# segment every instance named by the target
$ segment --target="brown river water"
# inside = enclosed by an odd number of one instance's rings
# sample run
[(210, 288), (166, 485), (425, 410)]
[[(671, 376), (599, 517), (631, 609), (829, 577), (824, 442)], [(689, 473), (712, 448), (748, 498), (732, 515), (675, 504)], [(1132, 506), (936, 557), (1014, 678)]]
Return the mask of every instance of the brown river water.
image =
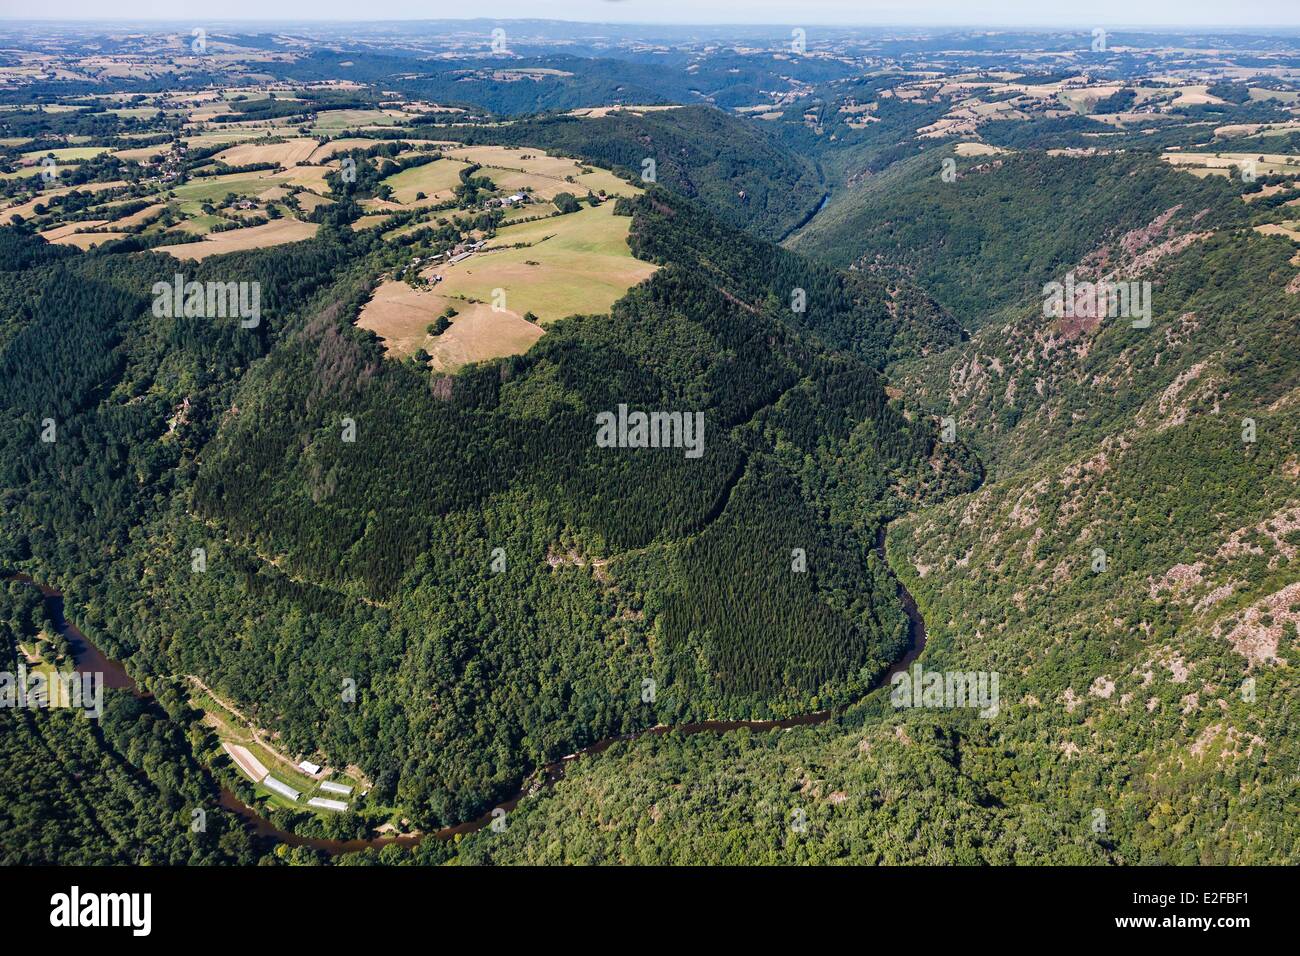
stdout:
[[(427, 838), (446, 840), (481, 829), (491, 823), (494, 809), (512, 811), (525, 796), (561, 781), (569, 764), (600, 753), (619, 742), (674, 732), (683, 734), (724, 733), (745, 729), (764, 731), (822, 724), (841, 711), (825, 710), (797, 716), (770, 720), (716, 720), (674, 725), (661, 725), (628, 734), (606, 738), (541, 768), (540, 778), (478, 818), (425, 833), (397, 834), (370, 838), (343, 840), (304, 836), (277, 827), (225, 787), (221, 787), (221, 807), (240, 815), (255, 834), (292, 846), (309, 846), (333, 856), (394, 844), (412, 846)], [(127, 690), (146, 697), (122, 664), (106, 655), (64, 617), (63, 595), (54, 588), (36, 583), (26, 574), (12, 576), (40, 588), (53, 621), (73, 649), (75, 671), (103, 673), (105, 687)], [(908, 669), (926, 645), (926, 625), (910, 592), (898, 581), (898, 596), (908, 619), (910, 647), (882, 676), (876, 686), (887, 684), (894, 675)], [(877, 536), (876, 550), (883, 560), (885, 530), (882, 526)]]

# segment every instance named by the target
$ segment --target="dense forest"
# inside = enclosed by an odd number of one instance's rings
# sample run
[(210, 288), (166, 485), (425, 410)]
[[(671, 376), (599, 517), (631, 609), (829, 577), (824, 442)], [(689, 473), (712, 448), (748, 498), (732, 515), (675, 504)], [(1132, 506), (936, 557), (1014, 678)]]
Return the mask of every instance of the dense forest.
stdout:
[[(1098, 75), (1012, 73), (1023, 86), (1065, 84), (1036, 107), (993, 75), (1005, 37), (980, 36), (949, 90), (943, 37), (885, 41), (843, 57), (731, 50), (425, 57), (351, 41), (284, 54), (278, 38), (243, 37), (275, 82), (296, 82), (293, 95), (231, 96), (201, 119), (208, 136), (147, 167), (127, 157), (180, 138), (186, 107), (106, 109), (103, 83), (39, 78), (0, 118), (0, 191), (23, 211), (0, 228), (0, 670), (72, 668), (76, 649), (34, 581), (60, 589), (68, 617), (138, 682), (106, 693), (104, 713), (0, 707), (0, 863), (319, 865), (324, 850), (251, 834), (236, 801), (299, 837), (339, 839), (421, 830), (426, 840), (335, 857), (341, 865), (608, 863), (1116, 864), (1291, 863), (1300, 858), (1294, 662), (1300, 651), (1300, 457), (1294, 173), (1173, 168), (1164, 150), (1293, 151), (1286, 91), (1224, 81), (1164, 112), (1182, 94), (1144, 82), (1135, 56), (1087, 60)], [(598, 211), (637, 277), (591, 312), (557, 319), (508, 357), (439, 365), (426, 349), (396, 360), (361, 312), (385, 289), (437, 297), (435, 268), (551, 242), (518, 268), (531, 271)], [(350, 167), (284, 161), (283, 210), (309, 238), (191, 261), (167, 253), (204, 238), (170, 217), (81, 251), (47, 230), (143, 213), (165, 193), (280, 167), (271, 150), (291, 138)], [(285, 755), (325, 762), (357, 786), (347, 813), (317, 813), (254, 788), (220, 744), (227, 705)], [(925, 670), (1000, 675), (996, 710), (895, 706), (880, 678), (907, 650), (918, 611), (926, 623)], [(1151, 283), (1152, 322), (1043, 314), (1043, 286), (1066, 276)], [(183, 272), (186, 280), (258, 283), (261, 322), (154, 314), (151, 289)], [(606, 446), (598, 417), (621, 408), (699, 416), (701, 451)], [(523, 147), (580, 160), (558, 176), (504, 168), (478, 156), (435, 185), (448, 143)], [(99, 139), (61, 170), (63, 189), (38, 195), (33, 155)], [(441, 343), (465, 330), (481, 300), (464, 294), (424, 328)], [(441, 840), (433, 831), (473, 820), (524, 791), (507, 824)], [(481, 246), (559, 209), (558, 227), (531, 242)], [(113, 84), (123, 101), (168, 82), (153, 75)], [(784, 721), (784, 729), (718, 731), (708, 721)], [(244, 120), (263, 142), (220, 159)], [(215, 86), (222, 76), (195, 66), (175, 88)], [(393, 202), (401, 170), (420, 180), (414, 202)], [(607, 199), (608, 177), (580, 164), (611, 170), (638, 188)], [(62, 94), (83, 98), (68, 111), (33, 108)], [(865, 73), (856, 56), (901, 58)]]
[[(799, 713), (853, 700), (898, 652), (907, 630), (889, 575), (871, 548), (879, 524), (910, 504), (967, 489), (978, 477), (961, 446), (940, 446), (930, 423), (908, 422), (886, 397), (877, 370), (906, 342), (952, 343), (951, 321), (914, 289), (846, 277), (748, 237), (671, 192), (655, 190), (621, 210), (632, 217), (633, 251), (664, 266), (604, 316), (578, 316), (555, 325), (530, 353), (432, 379), (408, 364), (385, 361), (375, 339), (350, 324), (384, 253), (377, 240), (327, 228), (316, 241), (223, 258), (221, 268), (262, 281), (265, 321), (258, 327), (153, 317), (141, 292), (174, 270), (165, 256), (65, 255), (27, 249), (39, 240), (7, 235), (22, 269), (4, 304), (5, 468), (5, 563), (61, 585), (84, 630), (141, 675), (199, 675), (280, 734), (288, 748), (360, 765), (374, 782), (376, 801), (398, 805), (423, 827), (466, 819), (515, 789), (529, 770), (599, 738), (667, 720)], [(610, 453), (593, 442), (594, 414), (620, 405), (703, 412), (706, 455)], [(72, 361), (49, 344), (71, 338), (94, 344)], [(57, 442), (35, 441), (45, 420), (56, 421)], [(206, 571), (192, 571), (193, 549), (205, 551)], [(653, 702), (641, 699), (644, 680), (657, 682)], [(345, 420), (355, 423), (356, 442), (342, 441)], [(806, 304), (792, 310), (793, 289), (804, 289)], [(345, 680), (356, 685), (356, 700), (342, 700)], [(771, 542), (757, 562), (753, 542)]]
[(820, 728), (640, 738), (572, 768), (560, 784), (514, 811), (507, 831), (478, 833), (458, 847), (461, 863), (907, 862), (950, 863), (1280, 864), (1295, 861), (1300, 836), (1286, 807), (1297, 799), (1293, 668), (1300, 632), (1297, 391), (1295, 350), (1297, 267), (1290, 242), (1229, 230), (1188, 244), (1176, 241), (1186, 223), (1101, 245), (1111, 267), (1140, 270), (1157, 287), (1152, 328), (1105, 320), (1079, 329), (1045, 321), (1035, 297), (1007, 309), (1015, 317), (950, 348), (889, 366), (894, 380), (932, 414), (951, 415), (993, 476), (976, 491), (909, 514), (890, 525), (887, 553), (929, 623), (926, 670), (997, 671), (1002, 704), (993, 720), (958, 710), (895, 710), (882, 690)]

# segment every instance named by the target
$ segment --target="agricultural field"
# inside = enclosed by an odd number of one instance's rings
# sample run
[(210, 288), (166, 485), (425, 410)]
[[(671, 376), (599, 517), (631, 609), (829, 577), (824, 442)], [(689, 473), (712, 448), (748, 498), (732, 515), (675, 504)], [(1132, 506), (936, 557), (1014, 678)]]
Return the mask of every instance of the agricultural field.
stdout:
[(47, 156), (53, 156), (57, 163), (62, 164), (74, 163), (89, 159), (109, 151), (109, 147), (95, 146), (81, 146), (79, 147), (69, 147), (46, 150), (35, 150), (22, 154), (22, 159), (32, 162), (38, 163)]
[(1241, 167), (1248, 162), (1253, 162), (1256, 175), (1281, 174), (1300, 174), (1300, 156), (1281, 154), (1179, 152), (1164, 152), (1162, 160), (1198, 176), (1211, 175), (1228, 175), (1232, 167)]
[(429, 201), (440, 201), (450, 198), (453, 190), (460, 182), (459, 174), (470, 165), (458, 160), (444, 158), (418, 166), (411, 167), (386, 178), (383, 182), (393, 189), (393, 198), (400, 204), (412, 204), (417, 202), (417, 194), (422, 192)]
[(313, 133), (333, 134), (344, 130), (371, 127), (398, 126), (409, 116), (398, 110), (379, 110), (345, 109), (325, 111), (319, 114), (313, 128)]
[[(460, 297), (424, 289), (415, 289), (405, 283), (390, 280), (382, 283), (362, 310), (356, 325), (373, 332), (382, 339), (389, 354), (394, 357), (409, 357), (422, 347), (434, 358), (430, 366), (436, 371), (453, 371), (467, 363), (524, 353), (545, 331), (512, 311), (494, 311), (488, 303), (468, 303)], [(448, 306), (459, 310), (448, 329), (437, 336), (428, 335), (426, 329)]]
[[(437, 263), (421, 271), (421, 278), (432, 285), (419, 288), (391, 280), (382, 284), (362, 312), (357, 324), (378, 334), (393, 357), (407, 357), (422, 348), (432, 356), (431, 368), (447, 372), (467, 363), (523, 352), (543, 333), (545, 325), (570, 315), (603, 313), (632, 286), (653, 274), (655, 267), (632, 257), (626, 241), (631, 219), (613, 215), (612, 201), (572, 213), (503, 227), (477, 252), (455, 263)], [(448, 330), (432, 336), (425, 329), (449, 306), (457, 311)], [(504, 295), (504, 309), (491, 308)]]
[(564, 157), (548, 155), (545, 151), (527, 148), (496, 146), (473, 146), (447, 149), (444, 155), (482, 166), (481, 175), (488, 176), (501, 191), (508, 193), (527, 189), (540, 198), (548, 200), (565, 191), (583, 196), (588, 191), (599, 193), (602, 189), (609, 195), (638, 195), (642, 190), (605, 170), (584, 166), (578, 161)]
[[(449, 268), (443, 284), (468, 296), (480, 296), (498, 286), (517, 292), (521, 307), (538, 315), (543, 325), (570, 314), (604, 312), (626, 289), (653, 274), (655, 266), (633, 258), (627, 245), (630, 217), (615, 216), (613, 202), (583, 208), (579, 212), (503, 227), (487, 245), (484, 255)], [(450, 273), (462, 265), (469, 266), (454, 276)]]
[(482, 252), (454, 265), (431, 267), (424, 275), (440, 274), (444, 277), (438, 288), (444, 294), (489, 302), (495, 288), (505, 289), (509, 309), (519, 314), (534, 312), (542, 325), (573, 314), (605, 312), (627, 289), (653, 274), (655, 267), (632, 257), (626, 241), (631, 219), (614, 216), (612, 202), (575, 213), (504, 227)]
[(366, 149), (383, 141), (374, 139), (355, 137), (342, 137), (334, 139), (317, 147), (308, 158), (308, 162), (315, 164), (324, 163), (331, 159), (338, 153), (358, 149)]
[(250, 142), (238, 144), (217, 154), (214, 159), (232, 166), (243, 166), (266, 163), (275, 163), (282, 167), (292, 167), (307, 161), (318, 146), (316, 139), (294, 138), (272, 143)]
[(261, 248), (312, 238), (317, 232), (317, 225), (292, 219), (280, 219), (262, 225), (207, 234), (201, 242), (164, 247), (167, 252), (183, 260), (202, 260), (211, 256), (230, 252)]

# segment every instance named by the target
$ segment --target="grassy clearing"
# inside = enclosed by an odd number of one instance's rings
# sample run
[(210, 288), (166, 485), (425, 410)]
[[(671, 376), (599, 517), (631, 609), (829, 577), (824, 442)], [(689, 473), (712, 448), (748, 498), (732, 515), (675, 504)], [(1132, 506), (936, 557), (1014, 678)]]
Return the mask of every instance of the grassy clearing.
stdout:
[(596, 193), (603, 189), (610, 195), (639, 195), (640, 188), (624, 181), (605, 170), (595, 169), (584, 173), (582, 164), (573, 159), (549, 155), (543, 151), (529, 147), (473, 146), (447, 150), (446, 155), (483, 166), (482, 175), (487, 175), (502, 191), (511, 192), (530, 187), (539, 198), (550, 199), (563, 191), (583, 195), (589, 191)]
[(1162, 159), (1170, 164), (1193, 172), (1197, 170), (1222, 171), (1226, 172), (1231, 166), (1241, 166), (1248, 161), (1254, 161), (1257, 175), (1300, 173), (1300, 157), (1286, 154), (1182, 152), (1169, 151), (1162, 154)]
[(170, 190), (182, 204), (182, 212), (197, 211), (197, 207), (203, 203), (222, 200), (226, 195), (232, 193), (240, 197), (254, 197), (280, 180), (265, 176), (235, 173), (226, 175), (202, 178), (174, 188)]
[(110, 151), (108, 146), (75, 146), (44, 150), (34, 150), (22, 154), (23, 158), (38, 162), (46, 156), (53, 155), (57, 163), (72, 163), (84, 161)]
[(330, 110), (319, 113), (312, 129), (313, 133), (319, 132), (330, 133), (365, 126), (392, 126), (399, 125), (405, 115), (395, 111), (372, 109), (345, 109), (343, 110)]
[(235, 143), (254, 140), (266, 136), (266, 130), (240, 129), (232, 129), (187, 136), (183, 138), (183, 142), (191, 149), (206, 148), (214, 145)]
[(386, 178), (383, 182), (392, 188), (395, 201), (405, 204), (415, 202), (417, 193), (423, 192), (428, 199), (448, 199), (460, 181), (459, 173), (468, 167), (467, 163), (450, 159), (440, 159), (423, 165), (409, 168)]
[[(392, 357), (406, 357), (423, 347), (432, 357), (431, 368), (450, 372), (467, 363), (525, 352), (543, 333), (542, 325), (570, 315), (605, 312), (631, 287), (655, 272), (655, 266), (633, 258), (626, 243), (631, 218), (614, 216), (612, 202), (574, 213), (502, 228), (486, 249), (454, 264), (434, 265), (423, 272), (424, 277), (443, 276), (431, 289), (414, 289), (404, 283), (385, 281), (363, 309), (357, 324), (378, 334)], [(449, 328), (436, 337), (425, 330), (449, 305), (457, 310)], [(491, 307), (497, 289), (505, 294), (505, 309), (497, 311)], [(537, 316), (537, 323), (524, 318), (529, 312)]]
[(319, 164), (327, 161), (337, 154), (355, 149), (365, 149), (384, 141), (366, 138), (340, 138), (319, 146), (310, 155), (309, 162)]
[[(390, 355), (404, 358), (422, 347), (433, 356), (432, 368), (441, 371), (452, 371), (469, 362), (485, 360), (525, 352), (543, 333), (542, 329), (513, 312), (494, 312), (487, 303), (470, 304), (459, 298), (428, 290), (415, 290), (405, 283), (390, 281), (383, 282), (362, 311), (357, 324), (374, 332), (382, 338)], [(427, 327), (449, 305), (459, 310), (450, 327), (439, 336), (428, 336)]]
[(452, 372), (469, 363), (526, 352), (545, 332), (542, 328), (510, 312), (496, 312), (486, 303), (467, 305), (457, 302), (461, 311), (447, 330), (440, 335), (429, 340), (424, 346), (431, 356), (430, 367), (435, 371)]
[(1254, 227), (1257, 232), (1266, 235), (1275, 235), (1284, 236), (1296, 242), (1300, 242), (1300, 222), (1293, 221), (1276, 224), (1267, 224)]
[[(521, 316), (532, 311), (543, 325), (572, 314), (603, 313), (632, 286), (654, 273), (655, 266), (633, 258), (626, 242), (632, 219), (613, 215), (613, 202), (593, 208), (586, 207), (576, 213), (501, 228), (487, 250), (459, 263), (429, 270), (444, 275), (438, 290), (445, 295), (490, 302), (495, 288), (505, 290), (507, 309)], [(524, 242), (523, 248), (506, 248)]]

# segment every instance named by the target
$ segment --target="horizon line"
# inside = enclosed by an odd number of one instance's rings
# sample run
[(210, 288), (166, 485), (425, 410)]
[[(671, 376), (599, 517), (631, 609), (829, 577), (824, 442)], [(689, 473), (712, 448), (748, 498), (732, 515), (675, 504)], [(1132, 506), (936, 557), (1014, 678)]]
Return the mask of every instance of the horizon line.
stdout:
[(541, 17), (336, 17), (324, 18), (302, 17), (165, 17), (143, 16), (101, 17), (17, 17), (0, 14), (0, 24), (179, 24), (202, 22), (213, 24), (263, 24), (294, 25), (420, 23), (467, 23), (481, 21), (504, 23), (548, 23), (593, 26), (640, 27), (724, 28), (733, 27), (785, 29), (793, 25), (846, 30), (909, 29), (991, 30), (1012, 33), (1028, 33), (1044, 31), (1089, 31), (1100, 25), (1110, 32), (1122, 30), (1179, 33), (1226, 31), (1300, 30), (1300, 21), (1255, 24), (1203, 23), (1185, 25), (1133, 22), (1128, 23), (1044, 22), (1011, 24), (995, 22), (943, 21), (925, 22), (905, 21), (796, 23), (790, 22), (591, 20)]

